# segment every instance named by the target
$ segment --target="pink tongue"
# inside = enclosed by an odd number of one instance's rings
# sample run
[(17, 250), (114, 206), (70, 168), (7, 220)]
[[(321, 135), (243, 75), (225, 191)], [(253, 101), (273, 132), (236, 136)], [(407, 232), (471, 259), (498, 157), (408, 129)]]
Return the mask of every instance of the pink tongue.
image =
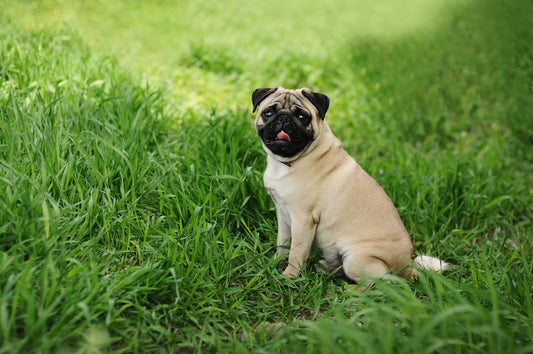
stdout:
[(289, 142), (291, 142), (291, 140), (288, 134), (282, 130), (277, 134), (276, 138), (279, 140), (285, 140)]

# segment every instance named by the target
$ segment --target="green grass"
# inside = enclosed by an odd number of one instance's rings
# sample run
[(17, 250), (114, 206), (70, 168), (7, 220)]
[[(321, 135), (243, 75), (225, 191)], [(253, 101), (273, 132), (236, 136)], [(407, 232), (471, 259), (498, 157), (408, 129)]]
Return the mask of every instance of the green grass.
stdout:
[[(266, 2), (250, 7), (247, 2), (189, 2), (182, 4), (166, 1), (68, 2), (53, 0), (0, 3), (0, 352), (290, 352), (443, 353), (454, 352), (525, 353), (533, 351), (532, 255), (533, 189), (533, 91), (533, 6), (527, 2), (467, 1), (383, 1), (372, 5), (364, 1), (304, 2)], [(347, 149), (390, 194), (413, 240), (417, 252), (437, 256), (455, 264), (445, 275), (422, 274), (418, 282), (392, 278), (361, 294), (345, 291), (346, 283), (307, 270), (291, 283), (282, 279), (275, 260), (275, 210), (261, 183), (266, 160), (252, 124), (250, 96), (254, 88), (267, 85), (306, 86), (329, 95), (333, 104), (327, 118)], [(315, 250), (310, 265), (321, 256)]]

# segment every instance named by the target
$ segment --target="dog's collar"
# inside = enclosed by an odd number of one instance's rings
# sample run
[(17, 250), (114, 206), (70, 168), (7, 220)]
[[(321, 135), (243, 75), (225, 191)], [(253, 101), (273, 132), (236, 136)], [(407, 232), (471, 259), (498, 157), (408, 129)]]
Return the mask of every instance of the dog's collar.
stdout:
[(280, 161), (281, 163), (289, 167), (291, 167), (291, 163), (289, 162)]

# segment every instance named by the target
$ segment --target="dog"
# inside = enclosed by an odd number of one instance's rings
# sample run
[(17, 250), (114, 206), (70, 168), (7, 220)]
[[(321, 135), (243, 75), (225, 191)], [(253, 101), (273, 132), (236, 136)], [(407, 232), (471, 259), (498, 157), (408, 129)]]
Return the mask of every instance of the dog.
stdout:
[[(264, 175), (264, 185), (276, 206), (278, 227), (277, 244), (277, 257), (285, 256), (288, 263), (282, 274), (289, 278), (296, 277), (305, 265), (314, 242), (322, 252), (324, 259), (320, 262), (327, 272), (339, 271), (356, 283), (373, 276), (381, 276), (391, 272), (407, 279), (415, 273), (417, 267), (442, 271), (447, 265), (436, 258), (424, 256), (412, 260), (413, 250), (412, 243), (396, 209), (386, 193), (343, 148), (342, 143), (332, 132), (325, 118), (330, 102), (326, 95), (303, 88), (295, 90), (265, 87), (254, 90), (252, 95), (253, 113), (257, 112), (255, 119), (255, 127), (267, 154), (267, 165)], [(288, 259), (285, 253), (288, 246)]]

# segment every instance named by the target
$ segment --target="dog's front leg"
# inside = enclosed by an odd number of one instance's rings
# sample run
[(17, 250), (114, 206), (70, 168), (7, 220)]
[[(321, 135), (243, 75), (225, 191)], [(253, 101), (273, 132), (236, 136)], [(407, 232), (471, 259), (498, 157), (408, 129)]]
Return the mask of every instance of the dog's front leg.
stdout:
[(291, 244), (289, 254), (288, 265), (283, 273), (283, 275), (290, 278), (298, 276), (300, 270), (304, 267), (309, 255), (312, 244), (315, 236), (316, 226), (311, 218), (294, 218), (292, 221), (292, 230)]
[(285, 259), (287, 256), (289, 242), (291, 234), (290, 224), (287, 221), (285, 217), (278, 208), (277, 217), (278, 224), (277, 247), (277, 257), (285, 256)]

